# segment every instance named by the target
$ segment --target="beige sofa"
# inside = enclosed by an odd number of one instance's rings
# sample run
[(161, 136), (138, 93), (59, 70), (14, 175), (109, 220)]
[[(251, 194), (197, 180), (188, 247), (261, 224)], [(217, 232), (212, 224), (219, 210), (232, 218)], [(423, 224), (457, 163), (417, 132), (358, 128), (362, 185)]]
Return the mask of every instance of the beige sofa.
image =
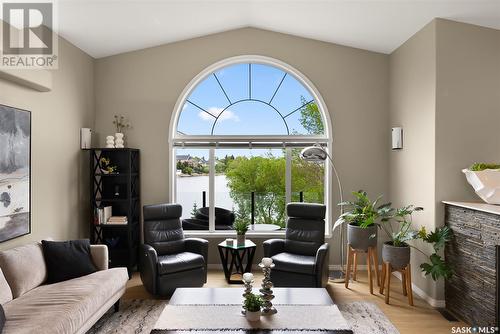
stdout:
[(105, 313), (118, 301), (125, 291), (128, 276), (126, 268), (118, 268), (108, 269), (108, 251), (105, 245), (91, 245), (91, 252), (92, 259), (98, 271), (92, 274), (74, 279), (53, 284), (44, 285), (47, 275), (47, 270), (44, 259), (41, 244), (35, 243), (0, 252), (0, 302), (5, 310), (6, 322), (3, 333), (51, 333), (58, 334), (85, 333)]

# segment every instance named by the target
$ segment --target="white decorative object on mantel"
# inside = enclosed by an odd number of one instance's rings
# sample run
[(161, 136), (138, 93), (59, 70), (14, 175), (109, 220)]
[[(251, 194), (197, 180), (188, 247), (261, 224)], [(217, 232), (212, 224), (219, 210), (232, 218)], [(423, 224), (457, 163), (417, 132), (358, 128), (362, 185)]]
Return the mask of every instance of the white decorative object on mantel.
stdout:
[(115, 147), (118, 148), (124, 148), (124, 134), (122, 133), (115, 133)]
[(489, 204), (500, 204), (500, 169), (487, 169), (480, 171), (472, 171), (468, 169), (463, 169), (462, 171), (465, 175), (468, 182), (473, 188), (478, 196), (484, 201)]
[(115, 146), (114, 136), (107, 136), (106, 139), (106, 148), (114, 148)]

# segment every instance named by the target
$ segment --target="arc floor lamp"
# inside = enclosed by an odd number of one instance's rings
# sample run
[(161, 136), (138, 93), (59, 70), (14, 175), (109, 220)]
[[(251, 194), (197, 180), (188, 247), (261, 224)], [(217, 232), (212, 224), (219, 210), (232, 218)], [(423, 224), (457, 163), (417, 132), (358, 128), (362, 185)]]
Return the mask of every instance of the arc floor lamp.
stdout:
[[(338, 186), (339, 192), (340, 202), (343, 203), (343, 194), (342, 185), (336, 168), (333, 159), (321, 145), (315, 144), (314, 146), (310, 146), (303, 149), (300, 154), (300, 158), (305, 161), (314, 162), (324, 162), (328, 159), (330, 162), (336, 178)], [(332, 231), (335, 232), (336, 226), (340, 226), (340, 245), (341, 267), (341, 271), (334, 271), (333, 282), (337, 283), (341, 283), (345, 281), (345, 266), (344, 268), (345, 260), (345, 255), (344, 253), (345, 249), (344, 245), (345, 233), (343, 224), (338, 225), (336, 223)], [(343, 206), (341, 206), (341, 214), (345, 213), (344, 212)]]

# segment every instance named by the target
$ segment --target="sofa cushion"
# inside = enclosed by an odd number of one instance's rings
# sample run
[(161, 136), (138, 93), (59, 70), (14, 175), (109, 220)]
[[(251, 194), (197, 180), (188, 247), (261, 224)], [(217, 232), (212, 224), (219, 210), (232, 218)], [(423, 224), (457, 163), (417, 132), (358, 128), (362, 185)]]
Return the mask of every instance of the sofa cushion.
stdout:
[(104, 305), (114, 296), (125, 291), (128, 275), (126, 268), (114, 268), (109, 270), (99, 271), (89, 275), (58, 283), (41, 286), (4, 305), (7, 320), (3, 334), (14, 333), (18, 334), (39, 333), (47, 333), (47, 329), (50, 328), (50, 333), (57, 334), (75, 333)]
[(205, 263), (204, 259), (202, 255), (190, 252), (181, 252), (181, 253), (159, 256), (158, 259), (158, 272), (160, 275), (183, 271), (197, 268), (204, 267)]
[(295, 254), (283, 252), (272, 256), (273, 261), (275, 265), (275, 270), (287, 271), (288, 272), (307, 274), (314, 274), (315, 264), (315, 256), (310, 256)]
[(13, 298), (17, 298), (27, 292), (42, 284), (46, 280), (47, 274), (46, 264), (44, 260), (42, 248), (40, 243), (35, 243), (13, 248), (8, 250), (0, 251), (0, 267), (12, 291)]
[(97, 270), (91, 259), (90, 247), (90, 243), (88, 239), (83, 240), (53, 241), (42, 240), (42, 246), (47, 269), (47, 282), (48, 284), (60, 282), (66, 280), (75, 278), (93, 273)]
[(13, 298), (11, 289), (7, 281), (0, 268), (0, 305), (12, 300)]

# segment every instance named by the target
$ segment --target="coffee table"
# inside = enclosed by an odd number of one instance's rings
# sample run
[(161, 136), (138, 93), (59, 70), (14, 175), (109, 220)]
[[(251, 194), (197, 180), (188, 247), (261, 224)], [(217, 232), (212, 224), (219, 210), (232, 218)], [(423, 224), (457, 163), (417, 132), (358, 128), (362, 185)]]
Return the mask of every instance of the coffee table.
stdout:
[[(169, 305), (192, 305), (190, 304), (205, 305), (236, 304), (242, 304), (242, 299), (243, 289), (235, 288), (177, 288), (169, 301)], [(273, 288), (275, 299), (271, 300), (274, 305), (332, 305), (334, 304), (326, 289), (322, 288)], [(256, 287), (253, 292), (258, 294), (258, 288)]]
[[(200, 306), (207, 305), (212, 305), (217, 308), (220, 305), (241, 305), (243, 296), (242, 298), (243, 289), (235, 288), (177, 288), (171, 298), (168, 304), (182, 307), (192, 305)], [(286, 307), (294, 306), (301, 307), (307, 312), (307, 307), (314, 307), (334, 305), (326, 289), (320, 288), (273, 288), (275, 298), (272, 303), (277, 306), (279, 314), (279, 306)], [(353, 334), (350, 329), (330, 331), (326, 330), (292, 330), (239, 329), (235, 330), (225, 330), (224, 333), (233, 334), (317, 334), (344, 334), (348, 333)], [(209, 334), (220, 333), (216, 330), (172, 330), (152, 329), (151, 334)], [(254, 288), (254, 293), (258, 292), (258, 288)]]

